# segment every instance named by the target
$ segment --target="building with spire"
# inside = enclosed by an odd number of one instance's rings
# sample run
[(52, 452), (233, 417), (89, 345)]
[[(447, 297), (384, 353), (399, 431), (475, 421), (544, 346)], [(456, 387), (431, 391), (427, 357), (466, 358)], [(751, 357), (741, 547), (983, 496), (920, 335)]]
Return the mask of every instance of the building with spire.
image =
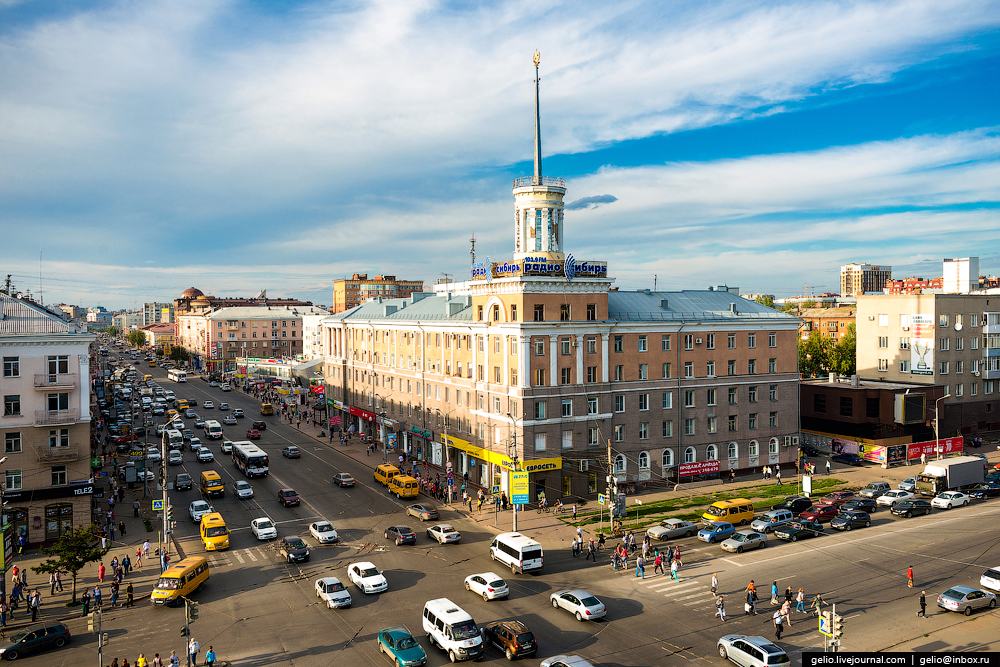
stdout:
[(536, 52), (534, 173), (513, 182), (515, 225), (511, 260), (472, 263), (472, 280), (434, 285), (434, 292), (416, 292), (408, 298), (373, 299), (323, 320), (321, 334), (327, 403), (343, 428), (375, 435), (396, 458), (394, 448), (444, 474), (449, 470), (475, 487), (500, 489), (510, 497), (512, 469), (529, 472), (530, 499), (594, 497), (612, 476), (620, 489), (662, 485), (795, 462), (798, 434), (797, 318), (745, 299), (732, 289), (670, 292), (616, 290), (604, 260), (578, 260), (564, 249), (564, 181), (542, 175), (538, 63)]

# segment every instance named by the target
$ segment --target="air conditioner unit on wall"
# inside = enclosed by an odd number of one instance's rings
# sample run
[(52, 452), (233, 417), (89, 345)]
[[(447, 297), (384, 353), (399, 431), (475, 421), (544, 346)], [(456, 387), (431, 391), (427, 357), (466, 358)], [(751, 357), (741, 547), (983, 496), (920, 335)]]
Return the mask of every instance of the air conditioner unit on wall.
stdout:
[(587, 459), (583, 459), (579, 461), (579, 472), (588, 472), (589, 470), (590, 461)]

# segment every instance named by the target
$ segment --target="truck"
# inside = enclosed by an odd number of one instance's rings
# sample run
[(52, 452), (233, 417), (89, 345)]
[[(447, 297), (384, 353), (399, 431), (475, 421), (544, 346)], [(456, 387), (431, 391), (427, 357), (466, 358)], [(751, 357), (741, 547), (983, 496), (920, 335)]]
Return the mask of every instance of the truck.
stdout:
[(951, 490), (959, 490), (966, 487), (983, 482), (985, 477), (985, 467), (981, 458), (969, 456), (958, 457), (929, 462), (925, 465), (925, 470), (916, 477), (916, 490), (920, 495), (932, 497)]

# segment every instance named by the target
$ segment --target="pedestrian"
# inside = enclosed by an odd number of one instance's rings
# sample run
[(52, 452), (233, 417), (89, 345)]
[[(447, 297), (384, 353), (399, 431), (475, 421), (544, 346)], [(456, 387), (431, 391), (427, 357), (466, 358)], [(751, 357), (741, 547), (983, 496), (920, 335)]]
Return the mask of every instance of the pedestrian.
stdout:
[(106, 572), (105, 565), (101, 561), (98, 570), (98, 574), (99, 582), (103, 583), (105, 576)]
[(719, 582), (718, 581), (718, 577), (717, 573), (713, 573), (711, 581), (711, 591), (713, 595), (717, 595)]
[(674, 550), (673, 557), (674, 562), (678, 563), (678, 567), (683, 565), (681, 558), (681, 550), (680, 546), (676, 546)]
[(140, 653), (134, 664), (134, 667), (148, 667), (148, 663), (145, 657), (144, 658), (144, 653)]
[(50, 596), (54, 596), (56, 588), (56, 584), (55, 575), (53, 571), (49, 576), (50, 592)]
[(913, 588), (914, 579), (913, 578), (913, 571), (912, 566), (909, 566), (906, 574), (908, 582), (908, 587)]
[(214, 649), (211, 644), (205, 656), (205, 664), (209, 667), (213, 667), (216, 660)]
[(597, 562), (596, 555), (596, 547), (593, 538), (590, 538), (588, 545), (588, 552), (586, 560), (592, 558), (595, 563)]
[(197, 655), (200, 649), (199, 643), (193, 638), (189, 642), (188, 648), (188, 652), (190, 659), (190, 663), (192, 666), (196, 666)]
[(917, 615), (921, 617), (927, 618), (926, 611), (926, 599), (925, 597), (926, 591), (921, 591), (919, 602), (920, 610)]
[(782, 485), (781, 474), (781, 473), (780, 469), (777, 469), (775, 474), (776, 480), (776, 485)]
[(89, 613), (90, 599), (90, 593), (89, 589), (85, 589), (81, 597), (82, 615), (86, 617)]
[(110, 540), (113, 542), (115, 538), (115, 527), (113, 523), (109, 523), (108, 531), (109, 533)]
[(101, 609), (101, 602), (102, 594), (101, 589), (99, 585), (94, 587), (93, 595), (94, 605), (95, 609)]
[(123, 519), (119, 521), (119, 525), (118, 526), (120, 535), (124, 538), (126, 535), (126, 526)]
[(771, 604), (774, 606), (778, 605), (778, 587), (776, 581), (773, 581), (771, 589)]
[(169, 657), (170, 663), (170, 667), (179, 667), (180, 663), (179, 661), (179, 657), (176, 653), (176, 651), (172, 651)]
[(680, 584), (679, 571), (680, 565), (680, 561), (676, 560), (671, 562), (671, 578), (675, 580)]
[(147, 558), (149, 557), (150, 543), (148, 539), (143, 543), (142, 547), (143, 553), (143, 557)]
[(785, 602), (790, 604), (794, 597), (794, 594), (791, 586), (788, 586), (784, 593)]
[(735, 469), (731, 469), (730, 472), (730, 483), (735, 483), (736, 479), (736, 476)]
[(572, 554), (575, 559), (579, 554), (579, 544), (576, 536), (574, 536), (572, 542)]
[(636, 572), (635, 577), (640, 577), (644, 580), (644, 566), (645, 562), (641, 555), (636, 558)]
[(806, 613), (804, 605), (804, 592), (803, 588), (799, 588), (796, 595), (796, 611)]
[(822, 598), (821, 594), (817, 592), (816, 596), (811, 604), (811, 608), (813, 612), (813, 617), (818, 617), (820, 614), (822, 606), (826, 605), (825, 601)]
[(654, 563), (654, 569), (653, 574), (655, 575), (658, 571), (662, 574), (664, 574), (663, 566), (662, 561), (662, 557), (658, 550), (655, 552)]
[(831, 470), (831, 463), (830, 459), (827, 459), (825, 463), (826, 473), (828, 475), (830, 474)]
[(140, 502), (137, 498), (133, 504), (133, 512), (134, 512), (133, 516), (135, 517), (139, 517), (140, 515)]
[(149, 554), (144, 554), (143, 549), (138, 549), (136, 555), (136, 560), (135, 565), (136, 569), (141, 570), (143, 556)]
[(153, 659), (151, 663), (151, 667), (163, 667), (162, 661), (159, 655), (159, 653), (155, 653)]
[(577, 519), (578, 509), (577, 505), (574, 502), (573, 509), (573, 519), (575, 520)]
[(113, 608), (117, 606), (117, 602), (119, 591), (119, 586), (117, 582), (114, 582), (111, 587), (111, 607)]
[(716, 611), (715, 616), (721, 618), (722, 622), (726, 622), (724, 600), (722, 595), (719, 595), (717, 598), (715, 603), (717, 608), (717, 613)]
[(784, 621), (790, 629), (791, 625), (790, 619), (791, 601), (786, 599), (783, 603), (780, 609)]
[(780, 610), (776, 610), (773, 615), (772, 620), (773, 624), (775, 628), (775, 635), (777, 640), (781, 640), (781, 635), (783, 628), (783, 618), (781, 614)]
[(40, 602), (40, 595), (36, 589), (32, 595), (28, 598), (28, 604), (31, 614), (31, 622), (35, 623), (37, 620)]
[(131, 570), (131, 562), (130, 558), (127, 553), (122, 560), (122, 565), (125, 575), (128, 575)]
[(133, 586), (131, 582), (129, 582), (126, 587), (126, 602), (125, 607), (132, 607), (134, 603), (134, 593)]
[(56, 584), (59, 592), (63, 592), (63, 587), (61, 577), (61, 572), (58, 570), (55, 571)]

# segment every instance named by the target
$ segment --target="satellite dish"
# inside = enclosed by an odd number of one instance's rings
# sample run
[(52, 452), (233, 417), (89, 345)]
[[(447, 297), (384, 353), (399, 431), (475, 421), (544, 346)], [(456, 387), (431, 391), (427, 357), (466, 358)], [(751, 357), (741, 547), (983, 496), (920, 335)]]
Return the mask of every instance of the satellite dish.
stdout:
[(963, 324), (959, 322), (954, 325), (955, 330), (957, 331), (961, 331), (963, 328)]

